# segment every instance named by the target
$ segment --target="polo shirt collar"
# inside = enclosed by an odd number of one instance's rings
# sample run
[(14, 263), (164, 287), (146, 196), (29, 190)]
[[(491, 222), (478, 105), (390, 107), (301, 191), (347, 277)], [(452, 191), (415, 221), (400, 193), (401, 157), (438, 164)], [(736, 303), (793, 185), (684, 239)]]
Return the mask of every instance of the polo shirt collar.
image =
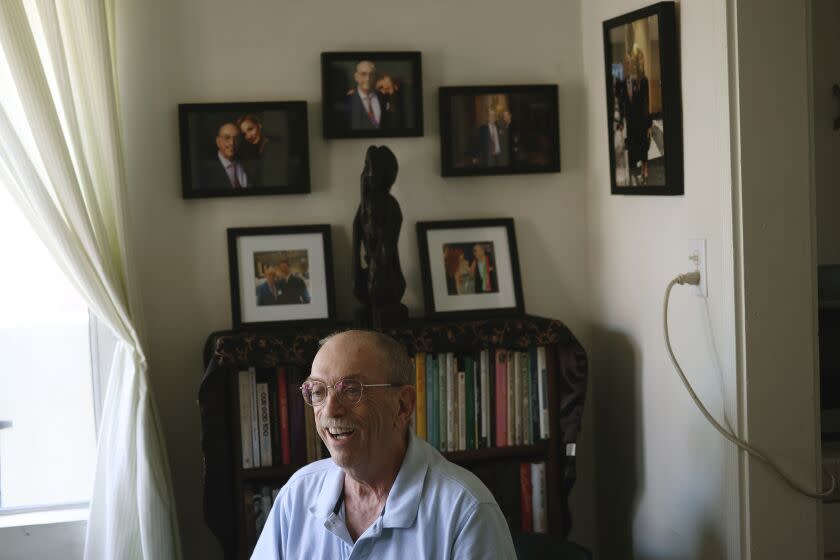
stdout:
[[(408, 447), (401, 467), (387, 498), (383, 516), (383, 528), (406, 528), (413, 525), (418, 512), (428, 466), (428, 462), (424, 455), (422, 442), (418, 441), (414, 434), (410, 433)], [(326, 520), (333, 514), (336, 505), (343, 492), (344, 482), (344, 471), (333, 463), (329, 471), (326, 475), (316, 502), (308, 509), (314, 516)]]
[(409, 443), (403, 463), (388, 496), (384, 510), (383, 521), (383, 528), (406, 528), (412, 526), (416, 520), (428, 467), (428, 462), (423, 451), (423, 442), (419, 441), (413, 432), (409, 435)]

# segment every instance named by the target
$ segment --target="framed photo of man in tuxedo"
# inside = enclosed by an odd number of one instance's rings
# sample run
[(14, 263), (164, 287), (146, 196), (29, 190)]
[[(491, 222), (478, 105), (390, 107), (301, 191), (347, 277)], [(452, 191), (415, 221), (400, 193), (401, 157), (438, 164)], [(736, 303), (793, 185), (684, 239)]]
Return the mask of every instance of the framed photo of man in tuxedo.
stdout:
[(179, 115), (183, 198), (197, 198), (306, 193), (310, 192), (307, 110), (306, 102), (302, 101), (278, 102), (190, 104), (179, 104)]
[(329, 225), (306, 225), (301, 226), (252, 227), (228, 229), (228, 242), (231, 296), (234, 328), (258, 325), (262, 326), (313, 323), (334, 319), (334, 290), (331, 251), (331, 231)]
[(439, 89), (441, 144), (441, 176), (495, 175), (556, 172), (560, 171), (560, 157), (557, 85), (517, 85), (507, 86), (444, 87)]
[(681, 96), (674, 2), (662, 2), (603, 22), (603, 29), (611, 194), (680, 195), (684, 193)]
[(321, 54), (322, 82), (323, 134), (326, 139), (423, 136), (421, 52), (325, 52)]

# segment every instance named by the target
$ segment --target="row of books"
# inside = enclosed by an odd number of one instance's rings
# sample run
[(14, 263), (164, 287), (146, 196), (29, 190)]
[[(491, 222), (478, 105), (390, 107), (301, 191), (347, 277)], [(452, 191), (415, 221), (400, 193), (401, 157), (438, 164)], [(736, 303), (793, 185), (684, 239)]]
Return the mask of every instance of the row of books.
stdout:
[[(246, 487), (243, 494), (245, 504), (246, 518), (250, 520), (246, 528), (249, 538), (248, 542), (255, 542), (261, 533), (265, 525), (269, 513), (277, 496), (280, 491), (280, 487), (264, 486), (258, 487)], [(250, 534), (252, 530), (254, 534)]]
[(550, 427), (548, 407), (548, 379), (551, 360), (547, 359), (547, 347), (535, 347), (523, 352), (498, 348), (481, 350), (474, 353), (418, 353), (414, 358), (416, 371), (417, 403), (415, 422), (415, 433), (441, 451), (454, 451), (531, 444), (550, 437)]
[(242, 463), (244, 469), (306, 463), (328, 456), (316, 432), (313, 412), (297, 394), (302, 375), (300, 369), (294, 366), (280, 366), (276, 368), (251, 368), (238, 372), (238, 385)]

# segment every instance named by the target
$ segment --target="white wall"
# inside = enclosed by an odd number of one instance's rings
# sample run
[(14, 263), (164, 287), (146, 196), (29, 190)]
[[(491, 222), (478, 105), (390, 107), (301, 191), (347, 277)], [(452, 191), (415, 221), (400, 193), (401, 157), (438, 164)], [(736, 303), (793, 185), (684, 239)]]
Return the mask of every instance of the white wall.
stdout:
[[(209, 332), (231, 327), (225, 229), (234, 226), (332, 223), (339, 318), (349, 319), (354, 305), (349, 282), (350, 225), (358, 202), (358, 178), (368, 140), (323, 141), (320, 132), (320, 52), (330, 50), (419, 50), (423, 52), (425, 138), (378, 140), (395, 151), (401, 170), (393, 192), (403, 208), (404, 222), (399, 247), (408, 287), (404, 300), (415, 317), (423, 312), (414, 223), (419, 220), (511, 216), (515, 218), (527, 312), (562, 319), (584, 340), (588, 314), (584, 197), (584, 154), (588, 147), (585, 131), (580, 2), (542, 0), (393, 3), (380, 0), (301, 2), (194, 0), (136, 0), (119, 3), (119, 71), (123, 107), (132, 232), (153, 387), (160, 409), (170, 457), (186, 558), (219, 557), (219, 551), (201, 519), (201, 463), (196, 395), (202, 372), (201, 348)], [(309, 103), (312, 194), (305, 195), (186, 201), (181, 198), (176, 104), (183, 102), (224, 102), (303, 99)], [(440, 178), (436, 90), (441, 85), (514, 84), (518, 83), (555, 83), (559, 85), (562, 173), (545, 175), (449, 179)], [(580, 449), (579, 482), (573, 494), (574, 538), (591, 546), (594, 542), (591, 424), (587, 423)]]
[(731, 447), (706, 423), (686, 393), (668, 359), (663, 338), (662, 309), (665, 286), (675, 275), (689, 270), (688, 238), (707, 239), (708, 299), (699, 298), (688, 288), (676, 288), (672, 296), (671, 333), (674, 349), (698, 394), (718, 418), (723, 418), (723, 402), (730, 418), (736, 423), (736, 378), (734, 294), (732, 248), (726, 10), (725, 0), (685, 0), (678, 4), (685, 166), (685, 196), (673, 197), (613, 196), (610, 190), (602, 21), (648, 5), (639, 0), (586, 0), (582, 12), (586, 131), (586, 195), (592, 335), (591, 344), (596, 463), (596, 508), (600, 558), (697, 559), (739, 558), (738, 459)]

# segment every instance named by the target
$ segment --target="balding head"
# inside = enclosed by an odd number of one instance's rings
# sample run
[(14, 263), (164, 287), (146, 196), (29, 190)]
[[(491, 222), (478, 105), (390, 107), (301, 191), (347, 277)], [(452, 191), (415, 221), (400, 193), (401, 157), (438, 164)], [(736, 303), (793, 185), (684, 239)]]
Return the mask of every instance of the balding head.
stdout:
[(332, 334), (319, 342), (322, 348), (333, 342), (340, 341), (349, 343), (360, 351), (372, 351), (376, 353), (382, 376), (381, 381), (388, 383), (398, 383), (404, 385), (414, 385), (414, 366), (403, 345), (391, 337), (376, 331), (364, 330), (349, 330)]

